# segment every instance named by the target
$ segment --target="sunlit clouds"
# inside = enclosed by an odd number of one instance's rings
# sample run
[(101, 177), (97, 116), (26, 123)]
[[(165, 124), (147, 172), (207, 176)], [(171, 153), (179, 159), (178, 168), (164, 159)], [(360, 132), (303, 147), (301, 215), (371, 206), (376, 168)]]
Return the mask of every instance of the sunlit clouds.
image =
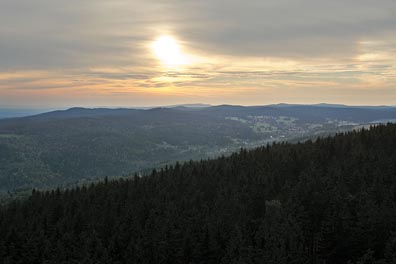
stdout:
[(37, 106), (123, 106), (162, 105), (199, 102), (217, 104), (223, 103), (252, 105), (283, 102), (298, 103), (316, 103), (320, 102), (354, 104), (385, 104), (396, 105), (396, 22), (396, 2), (388, 0), (377, 2), (366, 0), (358, 1), (319, 1), (315, 0), (289, 1), (285, 0), (251, 1), (248, 6), (244, 1), (205, 1), (120, 1), (88, 0), (83, 2), (75, 0), (54, 2), (48, 0), (26, 1), (4, 0), (0, 4), (0, 105)]

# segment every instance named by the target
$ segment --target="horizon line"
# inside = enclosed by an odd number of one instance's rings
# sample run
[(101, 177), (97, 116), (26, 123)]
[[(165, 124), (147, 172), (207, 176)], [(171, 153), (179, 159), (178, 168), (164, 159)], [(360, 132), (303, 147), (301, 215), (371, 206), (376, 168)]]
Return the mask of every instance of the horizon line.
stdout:
[(31, 110), (66, 110), (76, 108), (95, 109), (99, 109), (103, 108), (108, 109), (138, 109), (169, 108), (181, 107), (184, 106), (194, 108), (201, 108), (221, 106), (233, 106), (248, 107), (271, 106), (283, 106), (281, 105), (290, 106), (325, 106), (352, 107), (396, 107), (396, 105), (388, 105), (384, 104), (378, 105), (375, 104), (371, 105), (349, 104), (335, 103), (327, 103), (323, 102), (315, 103), (294, 103), (278, 102), (280, 103), (262, 104), (236, 104), (226, 103), (220, 104), (198, 103), (185, 103), (166, 105), (144, 105), (140, 106), (136, 105), (132, 106), (122, 105), (123, 106), (107, 105), (83, 105), (55, 106), (42, 107), (32, 106), (25, 106), (21, 107), (17, 105), (0, 105), (0, 109), (28, 111), (27, 110), (33, 111)]

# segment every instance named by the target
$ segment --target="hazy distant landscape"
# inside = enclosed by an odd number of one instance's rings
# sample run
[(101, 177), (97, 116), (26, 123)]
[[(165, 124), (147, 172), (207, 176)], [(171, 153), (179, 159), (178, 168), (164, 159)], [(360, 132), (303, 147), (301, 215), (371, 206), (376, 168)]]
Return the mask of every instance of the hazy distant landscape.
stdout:
[(334, 134), (338, 132), (348, 131), (376, 124), (396, 121), (396, 108), (388, 107), (353, 107), (334, 105), (281, 105), (247, 107), (227, 105), (213, 106), (177, 106), (165, 108), (140, 109), (74, 108), (25, 117), (0, 120), (0, 192), (27, 190), (34, 188), (48, 188), (93, 181), (109, 177), (131, 176), (135, 173), (142, 173), (171, 164), (177, 161), (207, 159), (229, 154), (242, 148), (250, 149), (277, 141), (287, 141), (296, 142)]
[(1, 108), (0, 106), (0, 119), (10, 118), (21, 117), (38, 114), (50, 111), (49, 109), (45, 110), (46, 109), (27, 109), (9, 108)]

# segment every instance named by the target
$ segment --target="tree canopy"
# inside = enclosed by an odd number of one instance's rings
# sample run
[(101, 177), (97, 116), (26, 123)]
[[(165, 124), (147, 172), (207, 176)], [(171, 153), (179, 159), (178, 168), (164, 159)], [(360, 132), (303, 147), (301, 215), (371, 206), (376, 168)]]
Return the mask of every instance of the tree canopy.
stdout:
[(0, 259), (5, 263), (215, 263), (321, 263), (374, 263), (379, 264), (396, 263), (396, 125), (388, 124), (297, 144), (279, 143), (265, 146), (249, 151), (242, 149), (231, 156), (210, 160), (184, 162), (153, 171), (150, 175), (110, 181), (70, 189), (41, 192), (35, 190), (27, 200), (13, 202), (0, 208)]

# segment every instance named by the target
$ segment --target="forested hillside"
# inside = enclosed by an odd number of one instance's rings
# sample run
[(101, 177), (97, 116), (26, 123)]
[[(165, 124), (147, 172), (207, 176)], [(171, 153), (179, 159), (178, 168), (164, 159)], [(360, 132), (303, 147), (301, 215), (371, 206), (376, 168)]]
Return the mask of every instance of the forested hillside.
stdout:
[(0, 191), (30, 188), (47, 188), (70, 184), (80, 183), (85, 180), (97, 180), (106, 177), (125, 176), (135, 172), (183, 159), (193, 159), (205, 156), (218, 154), (219, 150), (233, 145), (233, 139), (250, 139), (255, 140), (259, 138), (252, 130), (231, 120), (170, 109), (155, 109), (147, 110), (125, 109), (83, 109), (76, 108), (66, 111), (58, 111), (36, 116), (17, 119), (11, 119), (0, 121)]
[(56, 111), (28, 117), (0, 120), (0, 193), (10, 191), (73, 185), (88, 181), (95, 181), (99, 179), (126, 176), (130, 174), (164, 166), (179, 160), (197, 159), (227, 155), (241, 148), (253, 148), (270, 142), (300, 139), (355, 129), (368, 124), (396, 120), (396, 108), (389, 107), (371, 108), (362, 108), (342, 106), (327, 106), (281, 105), (248, 107), (224, 105), (220, 106), (195, 108), (191, 107), (143, 109), (112, 109), (100, 108), (96, 109), (74, 108), (63, 111)]
[(396, 263), (396, 125), (389, 125), (348, 133), (298, 144), (276, 144), (249, 151), (243, 150), (233, 155), (212, 160), (189, 162), (154, 171), (149, 176), (113, 181), (108, 181), (85, 187), (47, 192), (34, 191), (28, 200), (14, 202), (0, 209), (0, 259), (5, 263), (211, 263), (268, 263), (275, 264), (290, 263), (333, 264), (354, 263)]

